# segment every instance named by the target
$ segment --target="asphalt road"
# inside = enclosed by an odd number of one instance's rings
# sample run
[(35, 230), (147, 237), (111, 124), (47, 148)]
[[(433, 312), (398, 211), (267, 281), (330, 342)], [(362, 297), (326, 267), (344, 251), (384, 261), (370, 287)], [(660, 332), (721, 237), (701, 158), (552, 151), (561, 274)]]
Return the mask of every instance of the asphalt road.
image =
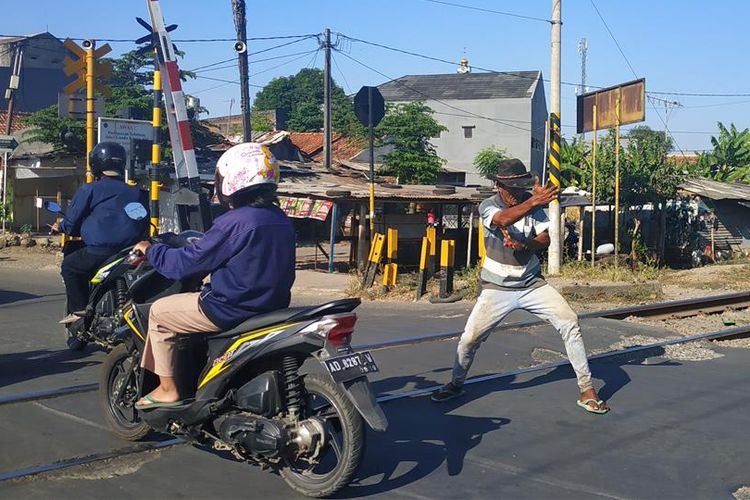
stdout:
[[(440, 498), (725, 498), (742, 486), (750, 485), (748, 422), (750, 394), (743, 389), (750, 375), (750, 350), (715, 348), (723, 357), (699, 362), (676, 362), (663, 357), (600, 360), (591, 364), (595, 382), (614, 410), (606, 416), (589, 415), (575, 405), (576, 389), (572, 370), (566, 367), (470, 385), (464, 399), (438, 406), (424, 397), (400, 399), (383, 404), (391, 425), (386, 434), (368, 433), (367, 455), (356, 480), (340, 497)], [(0, 482), (1, 498), (271, 498), (296, 498), (279, 477), (185, 444), (163, 450), (141, 453), (14, 482)], [(0, 395), (93, 382), (105, 353), (91, 349), (82, 354), (67, 352), (57, 322), (62, 306), (59, 281), (0, 270)], [(112, 437), (105, 428), (94, 392), (48, 400), (0, 406), (0, 473), (74, 457), (117, 450), (132, 445)], [(461, 329), (468, 311), (468, 305), (389, 304), (363, 304), (354, 343), (365, 343)], [(378, 394), (394, 394), (447, 381), (455, 342), (448, 341), (375, 351), (381, 371), (373, 380)], [(540, 347), (551, 353), (563, 351), (560, 338), (549, 327), (539, 327), (493, 334), (480, 351), (472, 374), (497, 373), (535, 364)], [(609, 320), (590, 320), (582, 324), (588, 349), (603, 349), (629, 335), (668, 336), (666, 331)], [(509, 320), (527, 319), (520, 313)]]

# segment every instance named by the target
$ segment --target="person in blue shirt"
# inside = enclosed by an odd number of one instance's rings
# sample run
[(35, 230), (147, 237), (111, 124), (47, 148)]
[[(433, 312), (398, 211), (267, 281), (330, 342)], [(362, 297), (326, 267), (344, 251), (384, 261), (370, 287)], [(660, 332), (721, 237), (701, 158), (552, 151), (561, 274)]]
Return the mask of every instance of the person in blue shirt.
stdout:
[(111, 142), (101, 142), (92, 149), (89, 156), (91, 171), (95, 179), (93, 183), (83, 185), (76, 193), (63, 219), (51, 226), (53, 232), (61, 232), (71, 236), (80, 236), (85, 246), (65, 256), (61, 266), (61, 273), (66, 289), (68, 314), (60, 323), (70, 325), (85, 315), (89, 297), (89, 282), (101, 265), (110, 257), (124, 248), (134, 244), (148, 234), (148, 218), (136, 221), (127, 216), (125, 207), (133, 202), (148, 206), (147, 193), (125, 183), (126, 150), (119, 144)]
[(177, 334), (212, 333), (230, 329), (256, 315), (288, 307), (295, 275), (295, 234), (292, 224), (278, 206), (276, 191), (279, 175), (279, 166), (265, 145), (254, 143), (244, 143), (232, 147), (221, 156), (217, 165), (215, 191), (220, 200), (229, 210), (214, 220), (213, 224), (203, 237), (191, 246), (180, 248), (144, 241), (137, 244), (134, 249), (143, 253), (156, 270), (167, 278), (180, 279), (211, 274), (210, 284), (206, 284), (201, 292), (177, 294), (157, 300), (150, 309), (148, 333), (140, 366), (158, 375), (160, 383), (158, 387), (136, 403), (137, 410), (180, 405), (180, 397), (175, 378), (174, 355), (174, 339)]

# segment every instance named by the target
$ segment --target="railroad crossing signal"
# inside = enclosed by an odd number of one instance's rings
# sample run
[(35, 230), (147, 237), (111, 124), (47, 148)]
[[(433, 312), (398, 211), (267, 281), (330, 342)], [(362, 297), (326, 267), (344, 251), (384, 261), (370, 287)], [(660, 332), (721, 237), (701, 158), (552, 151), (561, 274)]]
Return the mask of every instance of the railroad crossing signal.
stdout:
[[(93, 48), (93, 41), (87, 40), (83, 42), (83, 48), (70, 39), (65, 39), (64, 44), (78, 59), (66, 57), (64, 61), (64, 73), (68, 76), (77, 75), (77, 79), (66, 86), (62, 91), (66, 94), (72, 94), (86, 86), (87, 64), (87, 52)], [(113, 69), (111, 61), (100, 61), (100, 58), (110, 52), (111, 48), (109, 44), (106, 44), (93, 50), (94, 67), (93, 72), (95, 79), (106, 79), (111, 78)], [(111, 89), (107, 85), (95, 80), (95, 88), (98, 92), (106, 97), (111, 97)]]

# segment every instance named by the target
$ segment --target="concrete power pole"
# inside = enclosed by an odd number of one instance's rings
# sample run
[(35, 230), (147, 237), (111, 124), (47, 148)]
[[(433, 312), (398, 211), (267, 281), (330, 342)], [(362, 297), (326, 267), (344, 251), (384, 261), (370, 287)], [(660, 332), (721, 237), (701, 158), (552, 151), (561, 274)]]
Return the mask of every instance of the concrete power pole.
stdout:
[[(548, 170), (549, 180), (559, 188), (560, 184), (560, 116), (561, 106), (560, 102), (561, 82), (561, 0), (552, 0), (551, 37), (551, 81), (550, 88), (551, 100), (549, 166)], [(560, 273), (561, 255), (561, 216), (559, 200), (554, 200), (549, 206), (550, 227), (549, 232), (550, 238), (548, 270), (548, 275), (556, 275)]]
[(249, 93), (249, 74), (247, 44), (246, 23), (246, 9), (245, 0), (232, 0), (232, 7), (237, 36), (237, 41), (235, 45), (235, 49), (238, 54), (238, 59), (240, 78), (241, 104), (242, 125), (243, 133), (243, 142), (251, 142), (252, 131), (251, 126), (250, 98)]
[[(579, 40), (578, 47), (578, 51), (580, 56), (581, 72), (581, 79), (579, 88), (578, 95), (584, 95), (587, 91), (586, 83), (587, 77), (587, 52), (588, 46), (586, 37)], [(580, 140), (584, 140), (585, 134), (583, 131), (580, 135)]]
[(325, 57), (324, 60), (324, 139), (323, 143), (324, 149), (324, 164), (326, 169), (331, 169), (331, 52), (330, 29), (326, 28), (324, 34), (324, 40), (323, 45)]

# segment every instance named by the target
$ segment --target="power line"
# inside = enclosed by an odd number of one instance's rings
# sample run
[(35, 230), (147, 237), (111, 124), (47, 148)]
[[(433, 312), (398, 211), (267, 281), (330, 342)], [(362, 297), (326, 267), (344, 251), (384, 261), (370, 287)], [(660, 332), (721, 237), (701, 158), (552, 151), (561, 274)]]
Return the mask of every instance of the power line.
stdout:
[[(173, 39), (173, 43), (199, 43), (222, 42), (237, 42), (237, 37), (230, 38), (206, 38), (184, 39)], [(135, 43), (136, 39), (112, 38), (82, 37), (64, 37), (76, 41), (94, 40), (98, 42), (119, 43)], [(280, 40), (285, 39), (304, 38), (317, 37), (319, 34), (307, 34), (305, 35), (291, 35), (279, 36), (257, 37), (246, 38), (249, 41)], [(27, 35), (16, 35), (0, 34), (0, 38), (18, 38), (26, 40), (33, 40)]]
[[(313, 50), (306, 52), (295, 58), (277, 65), (272, 66), (261, 71), (253, 72), (251, 76), (253, 77), (273, 70), (301, 59), (310, 54), (320, 49), (313, 49)], [(213, 90), (229, 85), (239, 83), (234, 81), (227, 81), (227, 82), (214, 86), (192, 93), (192, 95), (195, 95)], [(250, 85), (256, 87), (261, 87), (256, 85)]]
[(466, 5), (439, 0), (422, 0), (424, 1), (432, 3), (445, 5), (470, 10), (518, 18), (543, 22), (547, 24), (552, 22), (548, 19), (530, 16), (503, 11), (500, 11), (489, 9)]
[(348, 93), (352, 95), (353, 91), (347, 80), (345, 75), (341, 69), (340, 68), (332, 54), (331, 55), (331, 61), (332, 59), (334, 65), (339, 72), (348, 90)]
[(507, 122), (477, 114), (467, 110), (457, 107), (435, 98), (421, 91), (387, 75), (368, 65), (345, 53), (339, 52), (344, 56), (358, 64), (378, 74), (389, 81), (409, 89), (419, 94), (428, 99), (439, 103), (445, 106), (481, 119), (485, 119), (491, 121), (514, 128), (527, 132), (532, 132), (532, 130), (517, 126)]
[[(249, 61), (252, 64), (256, 64), (269, 61), (292, 57), (299, 55), (306, 55), (311, 54), (317, 50), (313, 49), (311, 50), (303, 51), (294, 53), (281, 55), (277, 56), (254, 60)], [(203, 73), (213, 71), (217, 71), (225, 69), (235, 68), (236, 66), (236, 62), (235, 58), (229, 60), (233, 62), (234, 60), (235, 64), (231, 64), (223, 66), (213, 67), (215, 65), (207, 65), (206, 68), (196, 72)], [(224, 61), (219, 63), (213, 63), (218, 64), (229, 61)]]

